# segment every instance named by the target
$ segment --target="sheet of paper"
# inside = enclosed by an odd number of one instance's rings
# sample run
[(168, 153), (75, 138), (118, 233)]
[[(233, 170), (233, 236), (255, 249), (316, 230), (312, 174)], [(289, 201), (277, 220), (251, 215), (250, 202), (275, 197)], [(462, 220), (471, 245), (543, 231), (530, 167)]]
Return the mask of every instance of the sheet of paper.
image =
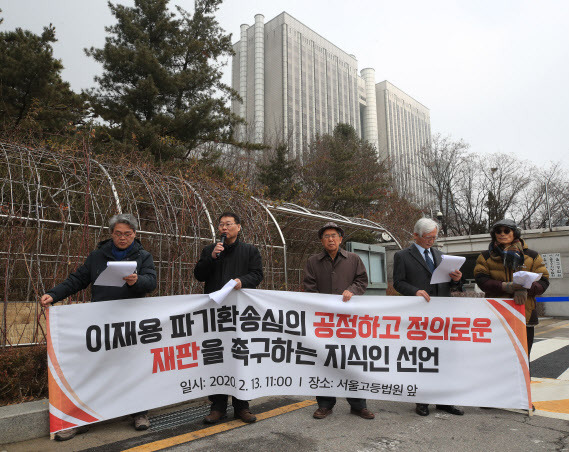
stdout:
[(450, 273), (460, 269), (464, 263), (467, 258), (460, 256), (442, 255), (442, 259), (440, 263), (433, 273), (432, 275), (431, 284), (436, 284), (443, 283), (451, 281)]
[(219, 304), (221, 304), (225, 298), (231, 291), (235, 287), (236, 283), (235, 279), (231, 279), (219, 290), (215, 292), (209, 294), (209, 298)]
[(522, 271), (518, 271), (513, 274), (513, 282), (522, 285), (525, 289), (530, 289), (533, 282), (540, 279), (543, 273), (537, 273)]
[(121, 287), (126, 283), (123, 278), (134, 273), (137, 266), (137, 261), (111, 261), (107, 263), (107, 267), (98, 277), (94, 283), (94, 285)]

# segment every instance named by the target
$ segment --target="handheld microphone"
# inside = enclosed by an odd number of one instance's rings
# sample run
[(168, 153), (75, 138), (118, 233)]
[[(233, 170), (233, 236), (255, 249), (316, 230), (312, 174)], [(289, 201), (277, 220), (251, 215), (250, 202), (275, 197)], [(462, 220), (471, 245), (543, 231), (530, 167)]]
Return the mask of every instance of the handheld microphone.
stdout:
[[(227, 235), (226, 233), (222, 233), (220, 237), (220, 241), (223, 245), (225, 242), (225, 240)], [(218, 259), (221, 253), (220, 252), (215, 254)]]

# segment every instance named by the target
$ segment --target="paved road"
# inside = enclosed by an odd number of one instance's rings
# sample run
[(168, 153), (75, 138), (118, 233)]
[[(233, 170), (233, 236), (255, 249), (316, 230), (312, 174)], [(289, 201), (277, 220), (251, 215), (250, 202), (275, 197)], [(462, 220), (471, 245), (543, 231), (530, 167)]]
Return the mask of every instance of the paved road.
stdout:
[(549, 378), (569, 380), (569, 319), (555, 319), (542, 319), (540, 325), (536, 328), (534, 344), (531, 355), (531, 373), (532, 377), (543, 378)]
[(319, 451), (407, 451), (411, 452), (440, 451), (500, 451), (505, 452), (569, 450), (569, 422), (533, 416), (531, 419), (526, 415), (499, 410), (484, 410), (477, 408), (466, 408), (465, 416), (453, 416), (443, 412), (436, 412), (425, 418), (415, 415), (411, 406), (399, 403), (372, 401), (369, 406), (379, 415), (375, 421), (366, 421), (349, 414), (345, 402), (341, 400), (332, 417), (319, 421), (311, 418), (313, 407), (273, 418), (229, 432), (173, 447), (168, 450), (177, 451), (191, 450), (197, 452), (232, 450), (236, 452), (253, 450), (270, 451)]
[(535, 341), (530, 358), (530, 363), (532, 379), (532, 399), (536, 408), (537, 415), (569, 420), (569, 319), (550, 318), (552, 319), (542, 319), (535, 333)]
[(569, 451), (569, 319), (543, 319), (536, 331), (536, 342), (532, 351), (532, 397), (537, 410), (532, 417), (523, 412), (465, 407), (465, 416), (454, 416), (434, 410), (429, 417), (421, 418), (414, 413), (412, 404), (370, 400), (368, 405), (377, 415), (376, 420), (368, 421), (349, 414), (348, 404), (340, 398), (333, 414), (325, 420), (315, 420), (311, 416), (315, 408), (314, 401), (303, 397), (275, 397), (255, 400), (252, 405), (261, 420), (252, 425), (230, 420), (217, 426), (207, 427), (200, 422), (207, 409), (196, 400), (193, 407), (176, 407), (152, 412), (153, 429), (147, 432), (134, 432), (129, 418), (92, 426), (90, 432), (63, 443), (51, 441), (47, 438), (0, 446), (0, 452), (85, 450), (110, 452), (123, 450), (222, 451), (341, 451), (369, 452), (374, 451), (498, 451), (502, 452)]
[[(319, 451), (356, 451), (360, 452), (383, 451), (470, 451), (532, 452), (541, 451), (569, 451), (569, 421), (502, 410), (465, 407), (465, 416), (454, 416), (435, 410), (425, 419), (414, 414), (412, 404), (376, 401), (370, 401), (368, 406), (378, 414), (376, 420), (368, 421), (350, 414), (346, 401), (340, 398), (332, 416), (324, 420), (315, 420), (311, 416), (315, 406), (304, 398), (267, 398), (255, 401), (254, 410), (258, 415), (268, 415), (255, 424), (247, 425), (239, 421), (230, 421), (214, 427), (205, 427), (198, 421), (158, 432), (136, 433), (129, 438), (120, 437), (126, 433), (134, 434), (126, 421), (93, 426), (88, 434), (80, 435), (67, 443), (57, 443), (46, 438), (6, 447), (6, 451), (59, 450), (87, 450), (91, 452), (136, 451), (150, 451), (159, 450), (209, 452), (216, 451), (293, 451), (298, 452)], [(306, 406), (296, 409), (298, 403)], [(282, 413), (272, 413), (280, 409)]]

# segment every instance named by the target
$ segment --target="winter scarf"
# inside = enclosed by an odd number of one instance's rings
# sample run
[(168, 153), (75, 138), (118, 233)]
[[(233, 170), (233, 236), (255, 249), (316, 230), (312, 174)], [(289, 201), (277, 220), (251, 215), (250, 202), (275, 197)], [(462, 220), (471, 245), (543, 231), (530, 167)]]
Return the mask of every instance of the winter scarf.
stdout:
[(490, 252), (501, 257), (504, 267), (515, 272), (524, 266), (524, 259), (523, 244), (519, 239), (515, 239), (510, 245), (499, 244), (498, 242), (492, 242), (489, 247)]

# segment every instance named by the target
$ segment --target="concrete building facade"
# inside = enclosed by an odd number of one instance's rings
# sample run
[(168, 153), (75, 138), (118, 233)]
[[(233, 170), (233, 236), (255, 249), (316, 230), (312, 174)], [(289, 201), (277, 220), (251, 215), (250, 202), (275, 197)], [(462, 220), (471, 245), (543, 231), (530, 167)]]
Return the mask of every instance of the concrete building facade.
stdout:
[(367, 140), (379, 150), (375, 86), (375, 69), (368, 68), (359, 73), (356, 57), (342, 50), (288, 14), (284, 12), (266, 23), (262, 15), (256, 15), (254, 25), (242, 25), (240, 39), (233, 47), (235, 52), (232, 62), (232, 85), (239, 93), (243, 101), (232, 102), (232, 111), (246, 119), (247, 124), (238, 131), (238, 139), (257, 142), (279, 140), (288, 141), (295, 156), (299, 156), (303, 146), (311, 142), (316, 135), (330, 133), (338, 123), (348, 123), (354, 127), (359, 136)]
[[(430, 140), (429, 110), (424, 106), (387, 81), (375, 84), (375, 69), (367, 67), (359, 72), (356, 57), (342, 50), (288, 14), (284, 12), (264, 24), (264, 16), (257, 14), (253, 25), (242, 25), (240, 39), (233, 47), (235, 52), (232, 62), (232, 85), (240, 94), (242, 101), (232, 101), (232, 111), (246, 119), (247, 124), (238, 129), (238, 140), (257, 142), (287, 142), (293, 156), (302, 159), (302, 151), (316, 136), (332, 132), (338, 122), (352, 125), (360, 137), (371, 143), (376, 149), (380, 158), (390, 157), (398, 174), (405, 174), (401, 169), (416, 167), (417, 151)], [(422, 191), (412, 169), (408, 177), (399, 177), (397, 181), (400, 190), (416, 194)]]
[(257, 142), (276, 140), (288, 140), (295, 154), (318, 134), (330, 133), (337, 123), (344, 122), (352, 125), (360, 133), (357, 60), (340, 49), (289, 15), (285, 12), (263, 25), (263, 15), (256, 15), (254, 26), (241, 25), (241, 40), (234, 45), (235, 55), (232, 63), (233, 85), (239, 92), (244, 102), (233, 101), (232, 110), (246, 119), (247, 123), (239, 132), (239, 139)]
[(395, 86), (387, 81), (382, 81), (375, 86), (377, 113), (378, 150), (381, 157), (389, 157), (393, 165), (395, 178), (398, 185), (403, 193), (414, 194), (422, 204), (429, 204), (425, 194), (426, 190), (420, 181), (423, 169), (419, 157), (420, 151), (430, 140), (431, 134), (429, 109)]

